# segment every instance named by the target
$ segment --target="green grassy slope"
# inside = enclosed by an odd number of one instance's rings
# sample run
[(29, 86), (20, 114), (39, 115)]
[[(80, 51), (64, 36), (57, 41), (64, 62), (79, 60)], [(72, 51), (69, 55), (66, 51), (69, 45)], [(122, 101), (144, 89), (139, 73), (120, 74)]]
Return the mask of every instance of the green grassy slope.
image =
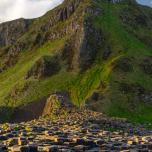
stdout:
[[(122, 19), (124, 14), (123, 13), (126, 9), (130, 14), (126, 14), (132, 16), (138, 14), (138, 6), (134, 4), (123, 3), (113, 4), (106, 1), (99, 1), (92, 6), (102, 10), (103, 10), (103, 14), (94, 18), (92, 22), (95, 27), (102, 30), (105, 39), (103, 44), (99, 50), (97, 58), (89, 69), (80, 73), (76, 71), (68, 71), (66, 66), (63, 62), (60, 72), (50, 77), (43, 79), (35, 79), (32, 77), (29, 79), (25, 79), (26, 73), (39, 58), (45, 55), (54, 55), (64, 48), (65, 44), (69, 38), (69, 35), (57, 40), (47, 42), (40, 46), (28, 51), (25, 51), (19, 54), (19, 61), (12, 67), (0, 74), (0, 97), (0, 106), (16, 107), (24, 105), (34, 101), (38, 101), (43, 97), (55, 91), (68, 91), (74, 104), (80, 106), (86, 104), (92, 109), (103, 112), (110, 116), (125, 117), (132, 121), (141, 122), (152, 122), (152, 107), (150, 103), (143, 101), (139, 94), (144, 94), (139, 90), (144, 90), (144, 93), (152, 92), (152, 79), (151, 75), (146, 73), (142, 70), (140, 65), (143, 64), (144, 60), (152, 57), (152, 48), (146, 40), (147, 38), (152, 40), (151, 31), (152, 33), (152, 28), (149, 27), (149, 33), (145, 27), (145, 26), (139, 24), (136, 29), (132, 24), (123, 23)], [(107, 47), (111, 49), (111, 53), (107, 59), (103, 59), (104, 52)], [(152, 14), (152, 10), (144, 8), (144, 12), (148, 15)], [(58, 28), (61, 28), (64, 24), (68, 24), (69, 20), (64, 23), (59, 23)], [(98, 93), (98, 99), (93, 99), (92, 97), (94, 93)], [(88, 0), (83, 3), (83, 7), (88, 4)], [(40, 23), (45, 22), (45, 18), (40, 20)], [(22, 38), (26, 41), (26, 35)], [(132, 8), (133, 9), (128, 11), (128, 8)], [(133, 24), (134, 20), (129, 22)], [(149, 23), (149, 16), (147, 22)], [(38, 23), (38, 19), (37, 21), (34, 23)]]
[[(58, 49), (62, 48), (65, 42), (65, 39), (61, 39), (63, 40), (53, 41), (55, 42), (49, 42), (45, 44), (40, 48), (36, 50), (28, 51), (21, 54), (20, 55), (20, 59), (17, 64), (13, 67), (4, 72), (0, 75), (1, 82), (0, 84), (2, 89), (0, 93), (0, 97), (1, 101), (3, 101), (8, 93), (12, 90), (10, 89), (14, 90), (14, 88), (12, 87), (16, 86), (18, 90), (21, 89), (21, 92), (23, 88), (24, 90), (25, 84), (30, 85), (30, 87), (33, 87), (29, 84), (34, 84), (36, 80), (35, 80), (31, 78), (31, 80), (27, 80), (24, 78), (27, 72), (30, 68), (41, 56), (48, 55), (54, 55), (57, 50), (56, 46), (58, 46)], [(25, 102), (19, 102), (21, 103), (16, 103), (12, 106), (19, 106), (17, 105), (22, 104)], [(11, 106), (12, 102), (10, 102), (6, 105), (10, 105)], [(2, 102), (1, 102), (1, 104), (6, 104)], [(22, 97), (21, 100), (24, 100)], [(33, 92), (34, 93), (34, 90), (33, 88)], [(28, 101), (29, 100), (25, 101), (28, 102)], [(33, 96), (35, 95), (33, 94)], [(17, 100), (16, 102), (18, 102)]]
[[(105, 33), (107, 34), (108, 40), (110, 44), (111, 48), (117, 57), (117, 53), (122, 54), (122, 58), (127, 58), (132, 59), (131, 65), (133, 70), (128, 72), (124, 72), (123, 70), (119, 71), (118, 69), (114, 70), (110, 73), (109, 80), (109, 85), (108, 89), (104, 95), (104, 99), (94, 105), (91, 102), (91, 106), (98, 107), (99, 112), (101, 109), (110, 116), (114, 116), (123, 117), (129, 118), (129, 120), (140, 122), (152, 122), (152, 108), (151, 104), (145, 103), (141, 98), (136, 99), (137, 93), (127, 90), (129, 92), (123, 93), (120, 89), (120, 84), (122, 83), (126, 84), (126, 89), (128, 85), (138, 85), (142, 87), (146, 90), (152, 91), (152, 79), (151, 75), (148, 75), (141, 70), (139, 64), (148, 56), (152, 56), (152, 49), (148, 46), (142, 41), (137, 38), (133, 33), (129, 32), (126, 28), (122, 23), (120, 16), (121, 12), (125, 9), (129, 7), (128, 4), (116, 4), (103, 3), (100, 7), (104, 8), (105, 14), (104, 12), (104, 17), (99, 17), (97, 21), (98, 26), (103, 28)], [(150, 33), (146, 33), (147, 29), (143, 27), (142, 30), (151, 37)], [(138, 28), (133, 32), (137, 32)], [(124, 68), (126, 67), (121, 67)]]

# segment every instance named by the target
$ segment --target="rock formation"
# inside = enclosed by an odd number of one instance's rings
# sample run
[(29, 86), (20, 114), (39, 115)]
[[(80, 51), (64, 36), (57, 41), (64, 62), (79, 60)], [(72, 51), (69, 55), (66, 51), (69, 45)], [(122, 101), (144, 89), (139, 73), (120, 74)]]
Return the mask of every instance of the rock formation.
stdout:
[(67, 113), (72, 110), (72, 107), (74, 107), (71, 102), (69, 98), (66, 94), (62, 93), (57, 93), (50, 95), (50, 96), (47, 100), (43, 111), (42, 116), (61, 116), (65, 114), (63, 113)]

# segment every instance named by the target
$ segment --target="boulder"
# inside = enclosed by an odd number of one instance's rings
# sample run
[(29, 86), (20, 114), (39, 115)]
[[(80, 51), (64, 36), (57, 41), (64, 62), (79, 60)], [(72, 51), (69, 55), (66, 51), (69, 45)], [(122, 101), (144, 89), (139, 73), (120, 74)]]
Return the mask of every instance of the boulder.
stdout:
[(45, 105), (44, 108), (42, 116), (50, 115), (54, 115), (56, 116), (61, 114), (65, 112), (70, 112), (71, 108), (73, 107), (72, 103), (71, 103), (69, 98), (67, 94), (65, 93), (55, 93), (51, 95), (50, 96), (47, 100)]

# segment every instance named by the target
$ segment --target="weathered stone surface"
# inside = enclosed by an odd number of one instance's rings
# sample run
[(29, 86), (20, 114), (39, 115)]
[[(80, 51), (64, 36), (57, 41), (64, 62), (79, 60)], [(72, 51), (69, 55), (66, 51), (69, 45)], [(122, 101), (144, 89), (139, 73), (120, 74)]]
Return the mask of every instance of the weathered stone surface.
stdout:
[(8, 22), (10, 23), (6, 23), (0, 24), (0, 34), (1, 32), (0, 39), (0, 47), (3, 46), (10, 45), (14, 44), (14, 43), (18, 37), (19, 38), (24, 33), (28, 30), (29, 27), (32, 22), (33, 21), (29, 20), (19, 19), (19, 20)]
[(152, 57), (150, 56), (148, 57), (147, 57), (142, 61), (144, 62), (140, 64), (140, 67), (142, 71), (148, 75), (152, 76)]
[[(5, 136), (12, 133), (13, 137), (9, 135), (9, 139), (6, 138), (0, 141), (0, 151), (5, 152), (8, 148), (10, 152), (73, 152), (86, 152), (119, 151), (123, 152), (136, 151), (152, 151), (152, 131), (147, 129), (142, 126), (136, 126), (128, 122), (124, 119), (113, 118), (109, 118), (100, 113), (95, 112), (85, 109), (78, 109), (73, 107), (71, 109), (71, 113), (67, 113), (67, 115), (61, 115), (55, 119), (53, 119), (50, 117), (42, 117), (37, 120), (33, 120), (28, 122), (24, 122), (17, 124), (9, 124), (5, 125), (0, 125), (0, 131), (1, 136)], [(53, 99), (57, 99), (60, 100), (60, 96), (54, 95)]]
[(28, 79), (28, 78), (33, 76), (35, 78), (43, 78), (51, 76), (57, 73), (58, 71), (59, 73), (60, 67), (60, 62), (58, 58), (59, 57), (44, 56), (40, 58), (31, 68), (26, 75), (26, 79)]
[(44, 106), (43, 116), (49, 115), (53, 115), (57, 116), (63, 112), (66, 112), (70, 110), (70, 108), (74, 105), (72, 105), (68, 96), (66, 93), (54, 93), (56, 94), (52, 94), (47, 100), (45, 107)]
[(122, 72), (132, 72), (133, 70), (132, 59), (128, 58), (123, 58), (119, 59), (119, 60), (115, 65), (115, 70)]

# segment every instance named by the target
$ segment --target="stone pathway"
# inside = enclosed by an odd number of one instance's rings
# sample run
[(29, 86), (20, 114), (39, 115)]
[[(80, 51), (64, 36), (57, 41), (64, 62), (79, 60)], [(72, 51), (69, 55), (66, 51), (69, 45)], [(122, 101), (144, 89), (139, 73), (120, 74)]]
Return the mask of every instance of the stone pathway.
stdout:
[(87, 110), (72, 110), (69, 114), (62, 117), (55, 117), (57, 118), (51, 121), (50, 122), (50, 118), (42, 118), (28, 122), (25, 122), (13, 124), (4, 124), (0, 125), (0, 152), (10, 151), (11, 152), (64, 152), (101, 152), (118, 151), (125, 152), (130, 151), (134, 152), (138, 151), (145, 152), (152, 151), (152, 131), (147, 130), (142, 126), (135, 126), (123, 119), (108, 118), (101, 114)]

